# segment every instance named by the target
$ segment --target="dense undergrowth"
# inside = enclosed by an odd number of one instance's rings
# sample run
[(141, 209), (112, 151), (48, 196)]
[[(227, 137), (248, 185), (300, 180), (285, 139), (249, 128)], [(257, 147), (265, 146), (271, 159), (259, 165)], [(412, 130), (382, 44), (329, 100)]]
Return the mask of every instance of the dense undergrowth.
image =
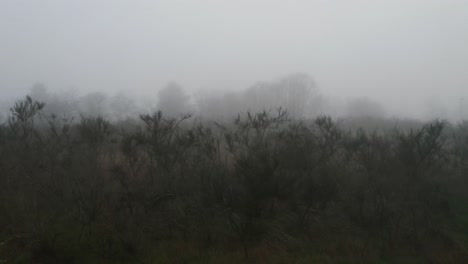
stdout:
[(0, 126), (0, 263), (342, 263), (462, 263), (468, 260), (468, 124), (453, 125), (438, 121), (405, 129), (346, 129), (329, 117), (318, 117), (314, 120), (290, 120), (285, 110), (239, 114), (236, 119), (223, 122), (198, 121), (189, 115), (173, 118), (158, 112), (141, 115), (139, 120), (111, 123), (101, 117), (82, 116), (76, 119), (65, 119), (42, 113), (44, 105), (28, 97), (13, 106), (8, 122)]

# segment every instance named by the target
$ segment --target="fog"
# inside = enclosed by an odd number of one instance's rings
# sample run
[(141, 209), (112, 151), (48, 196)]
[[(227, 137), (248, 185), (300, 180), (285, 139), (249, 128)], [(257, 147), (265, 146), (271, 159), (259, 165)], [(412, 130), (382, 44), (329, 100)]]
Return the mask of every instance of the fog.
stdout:
[(0, 0), (0, 263), (388, 263), (468, 263), (468, 0), (68, 0)]
[(80, 96), (98, 92), (111, 96), (131, 97), (145, 105), (157, 102), (158, 92), (169, 83), (176, 82), (194, 98), (209, 94), (240, 93), (260, 82), (278, 83), (284, 78), (299, 73), (309, 75), (327, 106), (321, 110), (333, 114), (345, 114), (355, 100), (366, 100), (381, 106), (384, 115), (426, 119), (439, 117), (456, 121), (468, 114), (468, 2), (449, 0), (335, 1), (297, 0), (293, 1), (257, 0), (218, 1), (212, 0), (128, 1), (106, 0), (57, 1), (47, 0), (1, 0), (0, 5), (0, 103), (25, 95), (37, 83), (43, 83), (50, 92)]

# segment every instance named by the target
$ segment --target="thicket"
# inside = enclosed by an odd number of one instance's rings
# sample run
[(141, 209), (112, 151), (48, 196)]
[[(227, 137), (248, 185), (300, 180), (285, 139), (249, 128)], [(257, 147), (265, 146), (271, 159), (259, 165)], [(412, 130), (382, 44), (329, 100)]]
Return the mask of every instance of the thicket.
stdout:
[(468, 193), (468, 122), (455, 126), (438, 120), (403, 131), (397, 128), (380, 130), (346, 129), (326, 115), (312, 120), (290, 120), (286, 110), (241, 113), (235, 120), (227, 120), (223, 123), (201, 121), (188, 115), (172, 118), (158, 112), (140, 115), (140, 121), (112, 123), (101, 117), (83, 116), (76, 119), (67, 119), (43, 113), (44, 104), (27, 97), (13, 105), (7, 122), (0, 126), (0, 261), (7, 263), (235, 263), (241, 262), (288, 263), (373, 263), (377, 262), (460, 263), (468, 261)]

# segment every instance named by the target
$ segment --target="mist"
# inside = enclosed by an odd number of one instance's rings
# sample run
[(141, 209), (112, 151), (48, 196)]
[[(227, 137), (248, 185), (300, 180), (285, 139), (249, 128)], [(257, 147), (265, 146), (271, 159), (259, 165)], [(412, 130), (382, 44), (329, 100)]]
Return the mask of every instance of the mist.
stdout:
[(157, 94), (167, 83), (177, 82), (191, 94), (212, 93), (220, 94), (245, 90), (259, 82), (273, 82), (295, 73), (306, 73), (315, 81), (323, 96), (338, 102), (346, 102), (355, 98), (366, 98), (380, 104), (389, 116), (417, 118), (441, 118), (457, 120), (468, 113), (460, 113), (460, 103), (466, 105), (468, 94), (467, 60), (468, 56), (468, 5), (462, 1), (354, 1), (350, 2), (324, 1), (190, 1), (83, 1), (75, 2), (53, 1), (7, 0), (0, 3), (0, 30), (2, 37), (0, 44), (0, 99), (15, 99), (29, 92), (34, 83), (44, 83), (52, 92), (73, 91), (81, 95), (97, 92), (107, 94), (128, 93), (138, 100), (154, 98), (157, 103)]
[(468, 263), (468, 11), (468, 1), (444, 0), (362, 0), (344, 1), (322, 0), (78, 0), (0, 0), (0, 263), (364, 263)]

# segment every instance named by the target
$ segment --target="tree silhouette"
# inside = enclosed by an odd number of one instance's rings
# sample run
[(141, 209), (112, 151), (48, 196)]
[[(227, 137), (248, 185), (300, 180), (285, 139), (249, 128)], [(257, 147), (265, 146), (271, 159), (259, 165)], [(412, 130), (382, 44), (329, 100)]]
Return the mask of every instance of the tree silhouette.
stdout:
[(184, 114), (191, 111), (192, 107), (190, 105), (190, 97), (184, 90), (180, 85), (174, 82), (170, 82), (172, 83), (167, 84), (163, 89), (159, 91), (158, 96), (158, 108), (166, 114), (164, 115), (173, 116), (179, 115)]

